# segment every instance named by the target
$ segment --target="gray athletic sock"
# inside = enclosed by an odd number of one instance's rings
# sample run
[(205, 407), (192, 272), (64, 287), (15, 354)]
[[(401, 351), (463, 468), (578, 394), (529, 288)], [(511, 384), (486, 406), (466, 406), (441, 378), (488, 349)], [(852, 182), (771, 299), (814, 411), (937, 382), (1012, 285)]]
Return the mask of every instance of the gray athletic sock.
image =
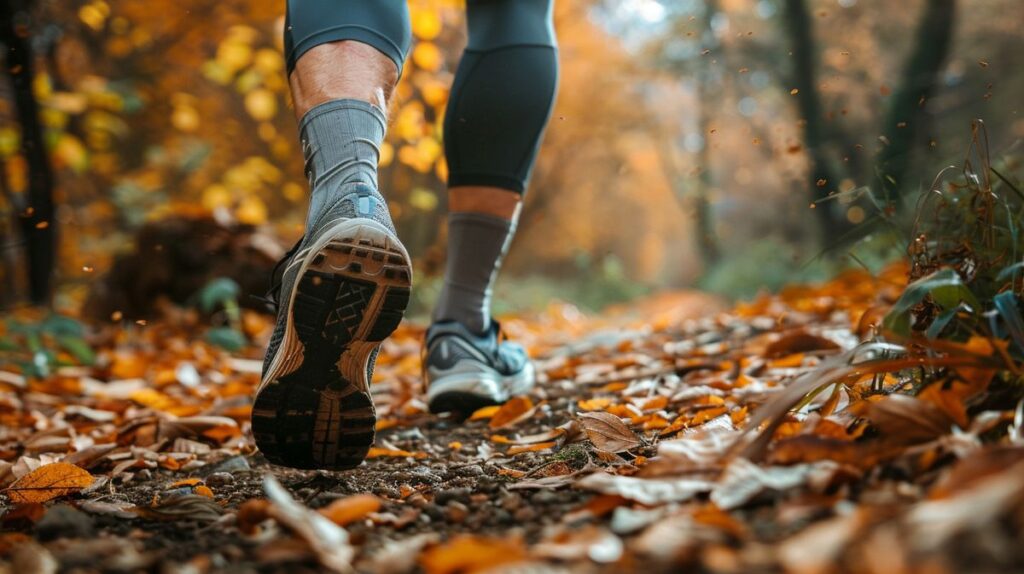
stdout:
[(326, 102), (311, 109), (302, 117), (299, 127), (305, 160), (306, 174), (310, 183), (311, 193), (310, 206), (306, 224), (307, 231), (320, 213), (331, 204), (342, 185), (361, 181), (377, 190), (377, 171), (380, 153), (380, 147), (386, 133), (386, 115), (379, 108), (365, 101), (350, 99), (340, 99)]
[(433, 317), (434, 321), (454, 320), (459, 322), (478, 334), (484, 332), (490, 327), (490, 303), (493, 284), (514, 232), (514, 223), (501, 218), (477, 213), (452, 213), (448, 219), (448, 247), (444, 284)]

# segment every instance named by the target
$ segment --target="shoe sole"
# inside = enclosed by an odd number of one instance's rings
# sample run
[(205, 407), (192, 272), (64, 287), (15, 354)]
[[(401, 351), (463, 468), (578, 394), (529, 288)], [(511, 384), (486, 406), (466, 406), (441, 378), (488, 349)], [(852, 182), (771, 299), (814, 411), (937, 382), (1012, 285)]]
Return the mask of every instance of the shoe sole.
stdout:
[[(495, 372), (483, 373), (462, 372), (438, 377), (428, 383), (428, 406), (431, 414), (452, 413), (464, 416), (468, 416), (480, 408), (502, 404), (512, 397), (527, 393), (534, 386), (536, 376), (533, 364), (528, 364), (520, 374), (504, 377)], [(493, 390), (487, 391), (488, 385)]]
[(386, 228), (369, 220), (346, 220), (338, 223), (306, 251), (288, 303), (284, 338), (255, 397), (252, 416), (252, 429), (256, 444), (268, 460), (275, 464), (303, 469), (345, 470), (361, 465), (374, 441), (376, 417), (366, 369), (371, 356), (400, 323), (409, 300), (412, 275), (409, 256), (399, 241)]

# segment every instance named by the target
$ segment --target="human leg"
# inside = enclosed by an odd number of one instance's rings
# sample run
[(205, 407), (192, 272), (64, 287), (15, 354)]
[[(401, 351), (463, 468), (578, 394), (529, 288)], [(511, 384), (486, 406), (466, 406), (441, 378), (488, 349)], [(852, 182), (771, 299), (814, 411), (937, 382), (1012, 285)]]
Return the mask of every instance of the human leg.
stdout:
[(532, 368), (520, 347), (498, 341), (497, 327), (490, 317), (490, 296), (502, 261), (513, 236), (521, 202), (553, 104), (557, 83), (557, 59), (551, 0), (470, 0), (467, 4), (469, 42), (457, 72), (445, 120), (445, 146), (450, 171), (448, 253), (444, 283), (427, 341), (428, 398), (433, 411), (465, 410), (506, 400), (510, 395), (528, 388), (533, 382)]
[(305, 235), (281, 265), (283, 269), (271, 297), (278, 306), (278, 321), (264, 362), (264, 374), (254, 402), (252, 425), (257, 444), (271, 462), (302, 468), (345, 469), (361, 463), (374, 439), (375, 413), (368, 387), (379, 343), (398, 326), (408, 300), (411, 276), (408, 254), (396, 237), (385, 202), (377, 189), (377, 164), (386, 126), (385, 110), (409, 44), (408, 13), (404, 0), (289, 0), (285, 41), (288, 66), (311, 192)]

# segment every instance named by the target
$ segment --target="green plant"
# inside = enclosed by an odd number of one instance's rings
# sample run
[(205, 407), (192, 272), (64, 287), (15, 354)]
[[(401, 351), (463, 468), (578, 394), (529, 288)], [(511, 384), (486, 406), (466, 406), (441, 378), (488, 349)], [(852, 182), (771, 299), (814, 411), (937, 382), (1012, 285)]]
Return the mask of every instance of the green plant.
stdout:
[(243, 348), (248, 342), (242, 330), (241, 321), (241, 311), (238, 301), (241, 291), (239, 285), (230, 278), (218, 278), (212, 280), (191, 298), (202, 313), (213, 314), (219, 309), (223, 311), (223, 315), (226, 325), (216, 326), (209, 329), (206, 334), (207, 341), (230, 351), (237, 351)]
[(92, 365), (95, 361), (95, 353), (85, 338), (85, 327), (75, 319), (57, 314), (50, 314), (44, 320), (32, 322), (9, 318), (5, 323), (5, 333), (0, 336), (0, 364), (15, 364), (23, 375), (31, 377), (47, 377), (56, 367), (79, 365)]

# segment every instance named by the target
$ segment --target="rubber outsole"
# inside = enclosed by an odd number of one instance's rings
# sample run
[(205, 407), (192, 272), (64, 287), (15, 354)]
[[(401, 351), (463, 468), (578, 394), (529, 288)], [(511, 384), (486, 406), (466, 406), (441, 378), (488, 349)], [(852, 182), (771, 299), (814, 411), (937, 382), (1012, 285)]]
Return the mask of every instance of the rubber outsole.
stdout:
[(429, 411), (434, 414), (451, 413), (457, 418), (465, 418), (481, 408), (502, 404), (501, 402), (473, 393), (457, 391), (438, 393), (429, 403)]
[(307, 255), (294, 286), (284, 339), (270, 367), (254, 401), (251, 427), (258, 447), (271, 463), (303, 469), (345, 470), (360, 465), (374, 442), (376, 415), (369, 388), (372, 366), (368, 364), (380, 343), (399, 326), (410, 297), (411, 277), (410, 260), (398, 241), (380, 226), (364, 224), (345, 229), (315, 252)]

